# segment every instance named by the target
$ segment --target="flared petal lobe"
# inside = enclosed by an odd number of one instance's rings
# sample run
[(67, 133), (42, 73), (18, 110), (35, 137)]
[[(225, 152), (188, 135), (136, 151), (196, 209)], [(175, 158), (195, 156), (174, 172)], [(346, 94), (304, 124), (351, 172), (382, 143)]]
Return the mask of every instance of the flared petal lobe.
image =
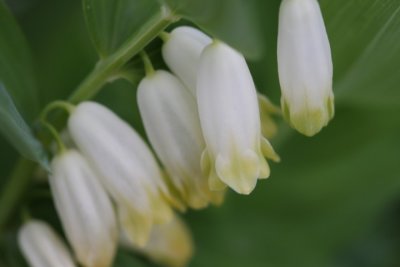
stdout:
[(66, 246), (60, 238), (48, 224), (37, 220), (30, 220), (21, 227), (18, 234), (18, 243), (22, 253), (31, 267), (52, 267), (56, 266), (63, 267), (76, 267), (73, 259), (69, 251)]
[(210, 203), (218, 203), (222, 200), (223, 192), (211, 192), (208, 186), (208, 181), (207, 177), (203, 175), (200, 165), (201, 154), (205, 147), (205, 144), (201, 130), (196, 101), (194, 96), (189, 91), (176, 77), (165, 71), (156, 71), (155, 73), (144, 78), (139, 85), (138, 90), (138, 104), (145, 128), (151, 144), (164, 166), (175, 188), (179, 193), (180, 197), (185, 201), (187, 205), (193, 208), (202, 208), (206, 206)]
[[(208, 171), (210, 178), (210, 186), (216, 189), (222, 188), (221, 182), (227, 185), (239, 193), (248, 194), (253, 190), (259, 177), (264, 178), (269, 176), (269, 167), (262, 152), (261, 145), (262, 138), (261, 134), (260, 117), (256, 89), (244, 57), (239, 53), (222, 42), (216, 41), (206, 47), (201, 56), (199, 66), (196, 93), (201, 125), (206, 144), (206, 150), (202, 158), (202, 165), (205, 171)], [(272, 151), (267, 157), (273, 158), (277, 155)]]
[(283, 0), (281, 5), (279, 17), (278, 52), (278, 64), (279, 76), (282, 93), (281, 103), (284, 116), (292, 126), (300, 132), (308, 136), (311, 136), (319, 132), (323, 127), (327, 125), (334, 115), (334, 98), (332, 90), (332, 82), (333, 70), (331, 52), (330, 46), (323, 19), (318, 2), (315, 0)]
[(65, 232), (79, 262), (86, 267), (106, 267), (111, 266), (116, 250), (118, 232), (117, 227), (116, 218), (111, 201), (108, 196), (100, 181), (83, 156), (77, 150), (69, 150), (58, 155), (53, 159), (51, 164), (52, 174), (49, 180), (53, 198)]

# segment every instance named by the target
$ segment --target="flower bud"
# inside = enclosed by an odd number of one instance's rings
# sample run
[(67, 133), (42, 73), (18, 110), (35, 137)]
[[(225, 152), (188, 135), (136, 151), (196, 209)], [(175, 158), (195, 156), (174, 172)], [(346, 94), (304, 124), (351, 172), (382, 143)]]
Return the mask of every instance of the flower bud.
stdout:
[(74, 267), (76, 266), (68, 249), (58, 236), (50, 227), (50, 226), (43, 222), (35, 220), (30, 220), (21, 227), (18, 234), (18, 242), (22, 253), (31, 267), (52, 267), (56, 266), (63, 267)]
[(191, 90), (195, 96), (195, 92), (197, 77), (197, 72), (200, 56), (205, 47), (212, 42), (212, 39), (202, 32), (192, 27), (182, 26), (174, 29), (169, 35), (162, 48), (162, 53), (164, 60), (173, 73), (179, 77), (187, 88)]
[(96, 169), (100, 175), (106, 188), (117, 203), (120, 221), (130, 225), (132, 239), (140, 245), (145, 245), (152, 223), (165, 223), (172, 217), (172, 210), (167, 200), (171, 198), (158, 165), (151, 151), (142, 139), (129, 125), (104, 106), (93, 102), (83, 102), (77, 106), (70, 116), (68, 122), (68, 128), (74, 141), (83, 154)]
[[(196, 95), (195, 89), (197, 80), (198, 68), (201, 54), (206, 46), (212, 43), (212, 39), (208, 36), (196, 28), (185, 26), (181, 26), (176, 28), (170, 33), (166, 39), (162, 49), (162, 53), (164, 60), (173, 73), (182, 81), (184, 85)], [(277, 130), (276, 124), (270, 114), (277, 114), (276, 108), (266, 97), (259, 93), (258, 94), (258, 98), (260, 106), (261, 123), (263, 136), (268, 138), (272, 137), (276, 134)]]
[(52, 173), (49, 179), (50, 185), (57, 210), (67, 237), (74, 251), (79, 263), (86, 267), (106, 267), (111, 266), (116, 251), (117, 239), (117, 227), (115, 215), (111, 201), (100, 183), (100, 182), (86, 160), (80, 153), (75, 150), (68, 150), (56, 156), (52, 161), (51, 165)]
[(141, 248), (136, 247), (123, 240), (126, 246), (131, 247), (135, 250), (140, 252), (150, 258), (154, 262), (163, 266), (174, 267), (182, 267), (186, 266), (193, 255), (193, 242), (190, 231), (182, 220), (176, 216), (175, 216), (173, 220), (165, 224), (158, 225), (153, 228), (151, 234), (149, 241), (145, 247)]
[(196, 101), (194, 97), (175, 76), (165, 71), (157, 71), (142, 80), (138, 88), (138, 105), (148, 137), (152, 146), (165, 167), (174, 186), (188, 205), (193, 208), (202, 208), (208, 205), (209, 202), (218, 203), (222, 201), (223, 196), (223, 192), (211, 192), (208, 185), (208, 178), (202, 174), (200, 164), (201, 154), (205, 147), (205, 144), (201, 130)]
[(310, 136), (314, 135), (327, 125), (334, 115), (334, 98), (332, 90), (332, 82), (333, 70), (330, 46), (319, 5), (316, 0), (283, 0), (281, 5), (279, 19), (278, 50), (278, 64), (279, 76), (282, 93), (281, 103), (284, 116), (291, 125), (293, 127), (303, 134)]
[(243, 194), (249, 194), (254, 188), (258, 178), (265, 178), (269, 176), (270, 172), (269, 166), (264, 156), (278, 161), (278, 157), (267, 140), (261, 136), (260, 116), (255, 86), (245, 60), (242, 55), (222, 42), (216, 41), (206, 47), (201, 56), (198, 72), (197, 87), (197, 100), (202, 130), (206, 143), (206, 149), (202, 157), (202, 166), (204, 171), (209, 174), (211, 189), (221, 189), (226, 184), (237, 192)]

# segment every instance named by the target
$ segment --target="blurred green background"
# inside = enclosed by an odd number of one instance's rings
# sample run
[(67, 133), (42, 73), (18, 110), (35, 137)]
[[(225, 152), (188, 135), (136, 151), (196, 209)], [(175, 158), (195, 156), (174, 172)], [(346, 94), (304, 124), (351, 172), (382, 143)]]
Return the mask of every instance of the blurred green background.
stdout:
[[(271, 178), (260, 182), (251, 196), (240, 196), (230, 192), (223, 206), (219, 208), (212, 207), (203, 211), (191, 211), (184, 215), (193, 231), (197, 251), (190, 267), (231, 267), (248, 266), (295, 267), (400, 267), (400, 0), (320, 0), (331, 44), (335, 71), (334, 88), (336, 99), (336, 116), (326, 129), (313, 138), (303, 137), (281, 122), (279, 134), (272, 142), (283, 161), (279, 164), (273, 164)], [(66, 99), (96, 64), (98, 57), (86, 27), (81, 0), (7, 0), (7, 4), (20, 26), (31, 51), (40, 107), (55, 99)], [(168, 0), (187, 19), (239, 49), (247, 56), (258, 89), (278, 104), (280, 95), (276, 62), (277, 23), (280, 0), (190, 0), (186, 1)], [(107, 85), (96, 98), (117, 112), (144, 135), (135, 99), (136, 87), (125, 81), (117, 81)], [(0, 255), (0, 266), (16, 267), (25, 266), (15, 246), (14, 232), (19, 223), (16, 218), (1, 239), (4, 255)], [(4, 139), (0, 137), (0, 186), (4, 185), (18, 155)], [(57, 225), (50, 199), (40, 199), (30, 204), (34, 216), (50, 219)], [(116, 266), (147, 266), (144, 261), (122, 251), (116, 262)], [(149, 48), (156, 65), (164, 66), (159, 58), (160, 43), (156, 41)], [(130, 22), (121, 15), (120, 19), (126, 27)], [(139, 0), (143, 8), (152, 1)], [(134, 21), (138, 26), (145, 17)], [(123, 6), (128, 1), (118, 1)], [(136, 18), (134, 13), (127, 17)], [(141, 12), (132, 8), (132, 12)]]

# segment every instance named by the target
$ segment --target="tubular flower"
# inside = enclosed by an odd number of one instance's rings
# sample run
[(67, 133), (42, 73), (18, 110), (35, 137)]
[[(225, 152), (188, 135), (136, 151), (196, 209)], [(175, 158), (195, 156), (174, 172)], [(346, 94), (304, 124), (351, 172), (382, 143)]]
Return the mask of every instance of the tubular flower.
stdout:
[(136, 247), (123, 240), (126, 246), (138, 251), (149, 257), (153, 262), (170, 267), (182, 267), (186, 266), (193, 255), (193, 242), (190, 231), (182, 220), (176, 216), (175, 216), (173, 220), (165, 224), (158, 225), (153, 228), (149, 241), (145, 247), (141, 248)]
[(330, 46), (319, 5), (316, 0), (283, 0), (281, 5), (279, 19), (278, 50), (278, 67), (282, 93), (281, 103), (284, 116), (292, 126), (300, 132), (308, 136), (316, 135), (327, 124), (334, 115), (334, 98), (332, 90), (332, 82), (333, 70)]
[[(195, 89), (197, 80), (198, 68), (201, 54), (206, 46), (212, 43), (212, 39), (208, 36), (196, 28), (185, 26), (175, 28), (167, 37), (162, 49), (162, 55), (167, 65), (172, 71), (184, 84), (190, 90), (196, 95)], [(278, 114), (277, 109), (266, 97), (259, 93), (258, 94), (258, 99), (260, 107), (261, 125), (263, 135), (268, 138), (273, 137), (277, 131), (277, 126), (271, 116), (273, 114)]]
[(172, 215), (172, 211), (167, 200), (172, 198), (165, 183), (158, 165), (151, 151), (139, 135), (125, 122), (104, 106), (93, 102), (83, 102), (77, 106), (70, 116), (68, 122), (68, 129), (77, 146), (83, 154), (96, 169), (105, 187), (116, 201), (120, 221), (125, 224), (130, 231), (130, 237), (141, 246), (145, 244), (153, 223), (163, 223), (169, 221)]
[(212, 43), (212, 39), (202, 32), (192, 27), (182, 26), (174, 29), (168, 36), (162, 48), (162, 55), (167, 65), (172, 71), (175, 74), (179, 77), (187, 88), (191, 90), (194, 95), (195, 95), (197, 76), (197, 72), (200, 56), (205, 47), (211, 43)]
[(193, 208), (202, 208), (206, 206), (211, 202), (216, 203), (220, 203), (223, 198), (223, 192), (213, 192), (209, 189), (207, 177), (203, 175), (200, 165), (201, 154), (205, 147), (205, 144), (201, 130), (196, 101), (194, 97), (175, 76), (165, 71), (157, 71), (142, 80), (138, 88), (138, 102), (139, 108), (147, 134), (152, 145), (163, 164), (174, 186), (188, 205)]
[(197, 85), (197, 100), (202, 130), (206, 143), (206, 148), (202, 156), (202, 168), (209, 176), (211, 189), (221, 189), (226, 184), (237, 192), (243, 194), (249, 194), (254, 188), (258, 178), (267, 178), (270, 174), (270, 169), (265, 157), (275, 160), (280, 160), (269, 142), (261, 136), (260, 116), (255, 86), (245, 60), (242, 55), (222, 42), (216, 41), (206, 47), (201, 56), (198, 72)]
[(63, 267), (74, 267), (76, 266), (68, 249), (58, 236), (46, 223), (35, 220), (30, 220), (21, 227), (18, 234), (18, 242), (21, 250), (28, 263), (33, 267), (52, 267), (56, 266)]
[(52, 174), (49, 180), (55, 204), (67, 237), (75, 252), (76, 257), (81, 264), (86, 267), (106, 267), (111, 266), (116, 250), (117, 238), (117, 227), (114, 210), (110, 200), (95, 174), (84, 157), (80, 153), (75, 150), (69, 150), (56, 156), (53, 160), (51, 166)]

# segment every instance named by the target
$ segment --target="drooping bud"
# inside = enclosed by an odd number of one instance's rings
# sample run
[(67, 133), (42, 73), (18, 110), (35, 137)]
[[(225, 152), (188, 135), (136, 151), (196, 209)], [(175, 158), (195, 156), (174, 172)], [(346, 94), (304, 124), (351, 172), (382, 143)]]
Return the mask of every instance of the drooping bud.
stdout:
[(74, 251), (79, 263), (86, 267), (106, 267), (111, 266), (116, 250), (118, 232), (117, 227), (116, 218), (111, 201), (96, 175), (89, 165), (85, 158), (77, 150), (68, 150), (56, 156), (52, 161), (51, 167), (52, 173), (49, 179), (50, 185), (57, 210), (67, 237)]
[(141, 137), (125, 122), (104, 106), (93, 102), (83, 102), (77, 106), (70, 116), (68, 122), (68, 128), (74, 141), (82, 153), (96, 169), (103, 180), (103, 183), (116, 202), (120, 220), (130, 226), (131, 237), (137, 244), (142, 245), (146, 243), (152, 223), (163, 223), (171, 220), (172, 210), (167, 200), (171, 197), (159, 167), (152, 153)]
[(211, 43), (212, 43), (212, 39), (202, 32), (192, 27), (182, 26), (174, 29), (169, 35), (162, 48), (162, 53), (164, 60), (173, 73), (177, 75), (188, 89), (195, 95), (196, 84), (197, 80), (197, 73), (200, 56), (205, 47)]
[(31, 267), (52, 267), (56, 266), (63, 267), (74, 267), (76, 266), (72, 257), (69, 251), (63, 242), (50, 226), (43, 222), (36, 220), (30, 220), (21, 227), (18, 234), (18, 242), (22, 253)]
[(200, 164), (201, 154), (205, 147), (205, 144), (200, 125), (195, 97), (184, 86), (176, 77), (165, 71), (157, 71), (142, 80), (138, 87), (138, 105), (149, 140), (161, 161), (165, 167), (174, 186), (180, 194), (181, 198), (192, 208), (202, 208), (206, 206), (210, 203), (220, 203), (223, 198), (223, 192), (211, 192), (208, 185), (208, 177), (204, 176), (201, 170)]
[(334, 115), (334, 98), (332, 90), (332, 79), (333, 73), (332, 60), (330, 46), (323, 19), (317, 0), (283, 0), (281, 5), (279, 17), (278, 52), (278, 65), (279, 75), (282, 93), (281, 103), (284, 116), (291, 125), (300, 132), (308, 136), (314, 135), (327, 125)]
[(163, 266), (174, 267), (186, 267), (193, 254), (193, 242), (190, 231), (182, 220), (176, 216), (175, 216), (173, 220), (165, 224), (158, 225), (153, 228), (149, 241), (145, 247), (139, 248), (123, 240), (126, 246), (140, 252), (148, 257), (153, 261)]
[[(201, 54), (206, 46), (212, 43), (212, 39), (201, 31), (195, 28), (186, 26), (180, 26), (171, 31), (167, 36), (162, 49), (162, 53), (164, 60), (173, 73), (177, 76), (190, 91), (196, 96), (196, 91), (195, 93), (198, 72), (198, 68)], [(261, 125), (263, 136), (268, 138), (272, 137), (276, 134), (277, 130), (276, 124), (270, 114), (277, 114), (276, 108), (266, 97), (259, 93), (258, 94), (258, 98), (260, 106)]]
[(196, 93), (201, 125), (206, 144), (206, 148), (202, 158), (202, 166), (204, 171), (209, 174), (211, 189), (220, 189), (226, 184), (240, 194), (249, 194), (254, 188), (258, 178), (267, 178), (270, 174), (270, 168), (264, 156), (274, 160), (279, 159), (269, 143), (261, 134), (260, 117), (256, 91), (254, 83), (244, 57), (239, 53), (222, 42), (216, 41), (206, 47), (201, 56), (198, 73)]

